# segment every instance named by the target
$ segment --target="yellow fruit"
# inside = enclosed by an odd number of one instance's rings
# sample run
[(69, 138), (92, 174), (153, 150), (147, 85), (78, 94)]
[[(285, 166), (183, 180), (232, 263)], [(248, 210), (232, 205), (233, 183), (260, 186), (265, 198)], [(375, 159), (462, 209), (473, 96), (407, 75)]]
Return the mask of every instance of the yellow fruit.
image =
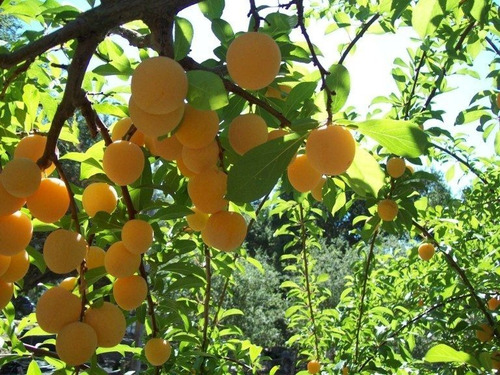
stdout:
[(354, 159), (356, 146), (354, 139), (349, 130), (339, 126), (324, 126), (311, 131), (307, 139), (306, 148), (306, 153), (312, 166), (322, 174), (329, 175), (338, 175), (344, 173), (350, 166)]
[(196, 109), (186, 103), (184, 117), (179, 126), (174, 134), (183, 146), (196, 149), (208, 146), (214, 140), (219, 128), (219, 119), (217, 113), (209, 110), (205, 111)]
[(228, 72), (232, 79), (240, 86), (245, 89), (256, 90), (263, 88), (271, 84), (279, 72), (281, 63), (281, 55), (280, 50), (276, 42), (267, 34), (256, 32), (247, 32), (237, 37), (229, 46), (226, 57)]
[(143, 220), (138, 219), (134, 219), (126, 222), (122, 229), (121, 236), (123, 244), (131, 253), (137, 254), (141, 254), (146, 252), (152, 244), (154, 239), (154, 232), (152, 226), (147, 222)]
[(289, 132), (285, 130), (280, 128), (281, 129), (275, 129), (268, 133), (268, 141), (282, 137), (289, 134)]
[(489, 299), (487, 303), (489, 310), (495, 311), (500, 305), (500, 299), (497, 297), (493, 297)]
[(134, 254), (127, 250), (122, 241), (118, 241), (110, 246), (105, 255), (104, 264), (107, 272), (111, 275), (118, 278), (130, 276), (134, 274), (139, 268), (141, 260), (141, 256), (138, 254)]
[[(131, 126), (133, 125), (131, 117), (126, 117), (119, 120), (113, 125), (112, 130), (111, 137), (112, 141), (122, 140), (128, 132)], [(145, 141), (145, 134), (139, 130), (136, 125), (137, 129), (129, 140), (133, 143), (137, 144), (140, 147), (144, 145)]]
[(62, 281), (60, 282), (59, 287), (60, 287), (70, 292), (72, 292), (76, 287), (78, 283), (78, 279), (75, 277), (67, 277)]
[(65, 326), (80, 319), (81, 309), (81, 301), (78, 297), (67, 290), (61, 287), (56, 286), (49, 289), (40, 297), (36, 306), (36, 316), (38, 324), (43, 330), (49, 333), (57, 333)]
[(136, 275), (132, 275), (132, 276), (116, 279), (113, 285), (113, 296), (117, 305), (123, 309), (129, 311), (138, 308), (146, 298), (148, 290), (147, 284), (143, 277)]
[(197, 174), (202, 172), (203, 170), (211, 167), (215, 167), (219, 158), (219, 148), (218, 144), (214, 139), (208, 146), (198, 149), (193, 149), (186, 147), (182, 147), (182, 160), (185, 166), (190, 170)]
[(318, 185), (321, 179), (321, 173), (316, 170), (310, 163), (306, 154), (302, 154), (296, 156), (291, 162), (287, 168), (287, 175), (289, 180), (291, 184), (297, 191), (302, 192), (307, 192), (313, 189), (317, 185)]
[(410, 165), (406, 165), (406, 167), (409, 171), (411, 175), (412, 174), (415, 172), (414, 167)]
[(0, 310), (3, 310), (7, 305), (10, 301), (13, 295), (13, 291), (14, 291), (12, 283), (8, 283), (1, 280), (0, 281)]
[(22, 250), (22, 251), (10, 257), (10, 262), (8, 267), (5, 271), (0, 277), (0, 279), (6, 282), (17, 282), (25, 276), (28, 271), (30, 265), (29, 256), (26, 250)]
[(342, 369), (342, 375), (348, 375), (349, 371), (348, 367), (346, 366), (345, 365)]
[(195, 172), (190, 170), (185, 164), (181, 156), (177, 160), (176, 158), (176, 163), (178, 168), (180, 172), (184, 177), (191, 178), (197, 175), (196, 174)]
[(320, 365), (319, 361), (315, 360), (310, 360), (307, 365), (307, 369), (310, 374), (315, 374), (319, 373), (320, 369)]
[(130, 116), (136, 128), (147, 136), (156, 137), (162, 136), (167, 134), (176, 128), (179, 124), (183, 116), (185, 107), (183, 103), (170, 112), (161, 114), (155, 114), (149, 113), (141, 109), (135, 102), (135, 98), (133, 95), (129, 101), (129, 108)]
[(209, 216), (209, 215), (199, 210), (195, 207), (192, 207), (193, 214), (186, 215), (186, 219), (189, 226), (192, 230), (197, 231), (202, 231), (205, 226), (208, 220)]
[(80, 322), (75, 322), (67, 325), (60, 331), (56, 339), (56, 351), (60, 359), (70, 366), (77, 366), (89, 361), (97, 348), (97, 336), (95, 331), (90, 325)]
[(476, 330), (476, 336), (480, 342), (487, 342), (491, 340), (493, 338), (494, 330), (489, 324), (485, 323), (484, 323), (480, 325), (478, 330)]
[(111, 181), (118, 185), (123, 186), (131, 184), (137, 180), (141, 175), (144, 168), (145, 159), (142, 151), (140, 147), (133, 143), (128, 141), (115, 141), (106, 147), (103, 157), (103, 168), (105, 173)]
[(387, 173), (393, 178), (397, 178), (401, 177), (404, 173), (406, 169), (406, 164), (404, 159), (397, 157), (393, 157), (389, 159), (388, 160), (386, 166)]
[(246, 236), (247, 230), (247, 225), (245, 220), (241, 214), (234, 212), (220, 211), (211, 215), (201, 233), (203, 241), (207, 246), (213, 247), (219, 250), (227, 252), (237, 249), (243, 242)]
[(225, 209), (227, 205), (227, 201), (224, 199), (227, 189), (227, 175), (223, 172), (216, 169), (206, 169), (201, 173), (190, 178), (188, 185), (188, 193), (193, 203), (201, 212), (208, 213), (213, 213)]
[[(42, 135), (37, 134), (33, 134), (25, 137), (20, 140), (16, 147), (14, 151), (14, 158), (26, 158), (30, 159), (36, 163), (42, 156), (46, 147), (47, 137)], [(52, 162), (49, 167), (43, 171), (46, 175), (50, 175), (55, 169), (55, 166)]]
[(136, 68), (132, 75), (131, 84), (131, 90), (135, 103), (144, 111), (154, 114), (160, 114), (172, 112), (181, 105), (186, 97), (188, 88), (188, 81), (184, 70), (181, 65), (171, 58), (160, 56), (147, 59), (141, 62)]
[(0, 255), (0, 278), (1, 280), (1, 276), (6, 272), (9, 267), (11, 261), (11, 257), (9, 256)]
[(166, 160), (172, 161), (177, 159), (181, 157), (182, 151), (183, 146), (175, 136), (170, 136), (172, 137), (167, 137), (160, 140), (156, 138), (152, 140), (152, 149), (149, 149), (153, 155), (158, 156)]
[(289, 94), (292, 88), (291, 87), (287, 85), (279, 84), (277, 88), (270, 86), (268, 87), (266, 92), (265, 95), (266, 97), (278, 99), (283, 100), (286, 98), (287, 94)]
[(126, 326), (126, 320), (121, 310), (115, 305), (109, 302), (104, 302), (100, 307), (93, 306), (86, 310), (83, 322), (91, 326), (97, 335), (97, 346), (107, 348), (113, 347), (119, 344), (122, 340), (125, 334)]
[(43, 249), (43, 254), (46, 265), (52, 272), (60, 274), (68, 273), (78, 268), (84, 259), (87, 251), (87, 243), (83, 236), (73, 231), (62, 229), (58, 229), (48, 235), (45, 241)]
[(233, 119), (229, 126), (228, 137), (229, 142), (234, 151), (240, 155), (244, 154), (251, 149), (266, 142), (268, 138), (267, 125), (262, 117), (252, 113), (241, 115)]
[(105, 252), (102, 248), (95, 246), (92, 246), (88, 247), (85, 259), (86, 259), (86, 266), (88, 269), (92, 269), (105, 266), (104, 265)]
[(390, 199), (386, 199), (378, 202), (377, 209), (378, 214), (380, 218), (384, 221), (391, 221), (395, 219), (397, 215), (398, 211), (398, 206), (396, 202)]
[(54, 223), (63, 217), (69, 208), (70, 201), (70, 197), (63, 181), (57, 178), (43, 178), (38, 189), (34, 194), (27, 198), (27, 207), (30, 211), (32, 215), (41, 221), (47, 223)]
[(164, 364), (170, 357), (171, 353), (171, 346), (169, 342), (160, 338), (152, 338), (145, 344), (144, 351), (146, 358), (151, 365), (156, 366), (160, 366)]
[(110, 215), (115, 209), (117, 204), (118, 198), (116, 190), (108, 184), (103, 182), (89, 184), (84, 190), (82, 196), (82, 203), (84, 211), (92, 218), (100, 211), (109, 213)]
[(11, 215), (0, 217), (0, 255), (11, 256), (23, 251), (28, 245), (32, 238), (33, 228), (30, 218), (19, 210)]
[(2, 175), (0, 172), (0, 217), (10, 215), (21, 209), (26, 202), (26, 198), (19, 198), (12, 195), (7, 192), (4, 187), (1, 181), (2, 179)]
[(30, 196), (35, 193), (39, 186), (41, 181), (41, 172), (39, 167), (33, 160), (26, 158), (16, 158), (6, 163), (2, 172), (2, 178), (0, 181), (7, 192), (13, 196), (20, 198), (25, 198)]
[[(500, 353), (499, 351), (495, 351), (497, 352), (492, 353), (491, 357), (492, 363), (492, 368), (496, 370), (500, 370)], [(500, 108), (500, 105), (499, 106)]]
[(431, 243), (424, 243), (419, 246), (418, 251), (419, 256), (422, 260), (426, 261), (430, 260), (433, 256), (435, 252), (435, 248), (433, 244)]
[(321, 177), (320, 182), (311, 190), (311, 194), (315, 200), (319, 201), (317, 202), (322, 202), (323, 198), (323, 187), (325, 184), (327, 180), (325, 177)]

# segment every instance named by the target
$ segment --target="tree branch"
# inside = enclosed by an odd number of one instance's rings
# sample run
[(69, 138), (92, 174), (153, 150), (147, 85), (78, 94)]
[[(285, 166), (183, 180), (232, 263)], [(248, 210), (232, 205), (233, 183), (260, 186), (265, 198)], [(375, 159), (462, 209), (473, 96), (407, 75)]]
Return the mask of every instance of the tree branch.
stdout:
[(370, 20), (363, 25), (358, 33), (348, 46), (341, 56), (339, 60), (339, 64), (343, 64), (343, 63), (350, 51), (358, 41), (366, 32), (373, 23), (380, 17), (380, 13), (375, 13)]
[(421, 70), (424, 65), (427, 56), (427, 52), (428, 51), (424, 50), (420, 59), (419, 64), (415, 72), (415, 76), (414, 76), (412, 88), (405, 107), (404, 115), (404, 119), (407, 120), (409, 119), (409, 114), (411, 106), (411, 102), (413, 97), (414, 96), (418, 81), (419, 75)]
[(211, 258), (210, 251), (208, 246), (204, 245), (205, 268), (206, 280), (206, 284), (204, 300), (203, 305), (204, 305), (203, 316), (203, 330), (202, 343), (201, 348), (202, 352), (206, 352), (208, 345), (208, 337), (209, 315), (210, 304), (211, 290), (211, 279), (212, 275), (211, 266)]

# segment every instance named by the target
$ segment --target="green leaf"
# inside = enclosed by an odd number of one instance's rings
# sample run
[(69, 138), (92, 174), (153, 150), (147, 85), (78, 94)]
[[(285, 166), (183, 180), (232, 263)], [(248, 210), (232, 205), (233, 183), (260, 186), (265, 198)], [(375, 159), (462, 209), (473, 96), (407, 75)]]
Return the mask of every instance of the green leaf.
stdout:
[(500, 130), (496, 132), (494, 143), (494, 148), (497, 155), (500, 155)]
[(189, 83), (189, 88), (187, 96), (187, 99), (190, 104), (197, 109), (202, 110), (217, 110), (227, 105), (228, 103), (228, 97), (222, 81), (220, 77), (214, 73), (200, 70), (188, 71), (187, 75)]
[(139, 212), (151, 204), (154, 189), (152, 187), (152, 178), (151, 165), (148, 161), (146, 155), (145, 158), (144, 168), (142, 173), (139, 179), (133, 183), (130, 187), (130, 195), (134, 206)]
[(358, 131), (365, 135), (370, 137), (386, 148), (390, 152), (403, 157), (417, 157), (425, 153), (430, 144), (426, 134), (414, 123), (408, 121), (385, 119), (381, 120), (369, 120), (356, 124), (358, 127)]
[(29, 365), (27, 371), (27, 375), (42, 375), (42, 373), (36, 361), (34, 360), (32, 360)]
[(443, 10), (440, 4), (439, 0), (419, 0), (413, 9), (412, 20), (412, 26), (422, 39), (428, 35), (432, 35), (439, 25), (443, 17)]
[(489, 7), (490, 7), (488, 1), (484, 0), (472, 0), (464, 2), (463, 6), (465, 13), (473, 17), (477, 21), (483, 23), (487, 21)]
[(286, 118), (290, 113), (299, 109), (303, 105), (304, 101), (312, 97), (317, 86), (317, 82), (302, 82), (293, 87), (293, 88), (288, 95), (285, 103), (285, 107), (283, 113)]
[(305, 137), (295, 134), (272, 140), (258, 146), (244, 154), (234, 165), (229, 172), (228, 179), (228, 187), (227, 198), (232, 201), (237, 202), (251, 202), (262, 197), (271, 191), (295, 154), (303, 141)]
[(46, 265), (42, 253), (39, 251), (30, 246), (29, 245), (26, 249), (31, 259), (31, 261), (30, 262), (36, 266), (42, 274), (45, 273), (46, 269)]
[(214, 34), (221, 42), (221, 44), (227, 46), (233, 40), (234, 36), (234, 31), (229, 23), (221, 19), (213, 19), (211, 28)]
[(447, 345), (443, 344), (439, 344), (429, 349), (424, 358), (425, 361), (433, 363), (443, 362), (447, 363), (452, 362), (454, 363), (469, 364), (476, 367), (480, 367), (476, 359), (466, 352), (458, 351)]
[(174, 52), (175, 60), (180, 60), (188, 55), (190, 51), (191, 44), (193, 38), (194, 30), (192, 25), (187, 19), (179, 17), (175, 17), (175, 24), (174, 47)]
[[(342, 65), (337, 64), (333, 64), (329, 70), (330, 74), (326, 77), (326, 82), (329, 89), (335, 95), (332, 95), (332, 100), (331, 109), (332, 113), (336, 113), (343, 107), (347, 100), (350, 90), (350, 78), (349, 71)], [(328, 94), (325, 91), (325, 101)]]
[(203, 1), (198, 4), (201, 11), (205, 17), (211, 20), (221, 17), (224, 9), (225, 4), (225, 0), (207, 0)]
[(355, 157), (351, 165), (346, 172), (351, 187), (360, 196), (365, 197), (367, 194), (372, 196), (377, 197), (379, 190), (385, 185), (385, 174), (376, 159), (367, 151), (360, 147), (357, 147)]

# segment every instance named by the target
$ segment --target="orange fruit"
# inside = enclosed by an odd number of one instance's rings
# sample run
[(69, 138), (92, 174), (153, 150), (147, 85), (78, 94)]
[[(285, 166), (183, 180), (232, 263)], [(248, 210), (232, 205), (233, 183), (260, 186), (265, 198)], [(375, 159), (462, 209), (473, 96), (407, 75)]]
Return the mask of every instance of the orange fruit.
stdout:
[(104, 266), (104, 262), (105, 252), (102, 248), (95, 246), (92, 246), (88, 247), (85, 259), (86, 259), (86, 266), (88, 269), (92, 269)]
[(103, 168), (105, 173), (111, 181), (118, 185), (123, 186), (131, 184), (137, 180), (141, 175), (144, 168), (145, 159), (141, 148), (132, 142), (120, 140), (112, 143), (106, 147), (103, 157)]
[(78, 278), (76, 277), (68, 277), (64, 279), (59, 283), (59, 287), (60, 287), (70, 292), (72, 292), (77, 286), (78, 282)]
[(192, 230), (197, 231), (201, 231), (205, 227), (207, 220), (208, 222), (209, 215), (199, 210), (195, 207), (190, 208), (193, 212), (193, 213), (186, 216), (186, 219), (189, 226)]
[(290, 134), (289, 132), (285, 130), (280, 128), (281, 129), (275, 129), (269, 132), (268, 135), (268, 141), (282, 137), (283, 137), (286, 135)]
[(136, 254), (140, 254), (145, 253), (149, 249), (153, 242), (154, 238), (154, 232), (152, 226), (147, 222), (143, 220), (137, 219), (132, 219), (125, 223), (122, 229), (121, 236), (123, 244), (129, 252)]
[(126, 320), (121, 310), (115, 305), (109, 302), (104, 302), (100, 307), (92, 306), (86, 310), (83, 322), (91, 326), (94, 330), (97, 336), (97, 345), (100, 347), (109, 348), (118, 345), (122, 340), (125, 334), (126, 328)]
[(396, 202), (390, 199), (385, 199), (380, 201), (379, 200), (377, 207), (377, 211), (380, 218), (384, 221), (391, 221), (395, 219), (397, 215), (398, 211), (398, 206)]
[(306, 154), (298, 155), (292, 160), (287, 168), (287, 175), (290, 182), (294, 189), (300, 192), (307, 192), (313, 189), (321, 180), (321, 173), (316, 170), (310, 163)]
[(494, 329), (488, 324), (484, 323), (480, 325), (478, 330), (476, 330), (476, 336), (478, 340), (484, 343), (490, 341), (493, 337), (494, 333)]
[(190, 170), (185, 164), (181, 156), (177, 159), (176, 160), (177, 167), (182, 176), (189, 178), (196, 176), (196, 174), (195, 172)]
[(308, 362), (307, 367), (307, 371), (311, 374), (315, 374), (319, 373), (320, 369), (320, 365), (319, 361), (315, 360), (312, 360)]
[(61, 219), (66, 213), (70, 204), (70, 197), (65, 184), (61, 179), (55, 178), (43, 178), (38, 189), (34, 194), (27, 198), (27, 207), (30, 211), (32, 215), (41, 221), (47, 223), (53, 223)]
[(497, 297), (493, 297), (489, 299), (487, 303), (489, 310), (493, 311), (497, 309), (500, 304), (500, 299)]
[(10, 262), (8, 267), (5, 271), (0, 277), (0, 279), (6, 282), (16, 282), (23, 278), (27, 274), (30, 264), (29, 256), (26, 250), (22, 250), (22, 251), (10, 257)]
[(3, 310), (7, 305), (10, 301), (13, 295), (14, 288), (12, 283), (9, 283), (2, 280), (0, 280), (0, 310)]
[(431, 243), (424, 243), (419, 246), (418, 251), (419, 256), (422, 260), (426, 261), (430, 260), (433, 256), (435, 252), (435, 248), (433, 244)]
[(268, 138), (267, 124), (261, 116), (251, 113), (240, 115), (233, 119), (229, 125), (228, 138), (229, 143), (236, 153), (242, 155), (251, 149), (266, 142)]
[(278, 99), (283, 100), (285, 100), (286, 97), (290, 92), (292, 88), (290, 86), (282, 84), (278, 84), (278, 88), (277, 88), (270, 86), (267, 89), (265, 95), (266, 97)]
[(327, 180), (326, 177), (321, 177), (320, 182), (311, 190), (311, 194), (315, 200), (319, 201), (317, 202), (322, 202), (323, 198), (323, 187), (325, 184)]
[(227, 189), (227, 175), (223, 172), (216, 169), (207, 169), (189, 179), (188, 186), (188, 193), (193, 203), (201, 212), (208, 213), (213, 213), (225, 209), (227, 205), (227, 201), (224, 199)]
[(78, 297), (62, 287), (57, 286), (50, 289), (48, 289), (39, 299), (36, 306), (36, 316), (38, 324), (43, 330), (49, 333), (57, 333), (65, 326), (80, 319), (81, 309), (81, 301)]
[(109, 184), (102, 182), (95, 182), (97, 183), (92, 183), (85, 188), (82, 195), (82, 203), (84, 211), (92, 218), (100, 211), (109, 213), (110, 214), (114, 211), (117, 205), (118, 197), (116, 190)]
[[(14, 151), (14, 158), (26, 158), (30, 159), (35, 162), (43, 156), (47, 141), (47, 137), (42, 135), (36, 134), (32, 134), (34, 135), (29, 135), (21, 139), (17, 145)], [(55, 166), (52, 162), (49, 167), (43, 171), (46, 175), (50, 175), (55, 169)]]
[(147, 284), (143, 277), (136, 275), (116, 279), (113, 285), (113, 296), (118, 306), (125, 310), (133, 310), (140, 306), (146, 298), (148, 290)]
[[(112, 141), (122, 140), (128, 132), (131, 126), (133, 125), (131, 117), (126, 117), (119, 120), (113, 125), (112, 130), (111, 137)], [(129, 140), (133, 143), (137, 144), (140, 148), (144, 145), (145, 141), (145, 137), (144, 133), (139, 130), (136, 125), (137, 129)]]
[(214, 140), (219, 128), (219, 119), (217, 113), (209, 110), (205, 111), (196, 109), (186, 103), (184, 117), (179, 126), (174, 134), (182, 145), (193, 149), (206, 147)]
[(247, 230), (247, 225), (245, 220), (241, 214), (234, 212), (220, 211), (211, 215), (201, 233), (203, 241), (207, 246), (213, 247), (219, 250), (227, 252), (237, 249), (243, 242), (246, 236)]
[(171, 346), (169, 342), (163, 339), (159, 338), (153, 338), (148, 340), (144, 348), (144, 351), (146, 358), (151, 365), (156, 366), (160, 366), (164, 364), (170, 357), (171, 353)]
[(68, 273), (78, 268), (84, 259), (87, 251), (87, 242), (82, 235), (73, 231), (62, 229), (58, 229), (48, 235), (43, 246), (43, 255), (46, 265), (52, 272), (60, 274)]
[(138, 254), (134, 254), (127, 250), (122, 241), (118, 241), (110, 246), (105, 255), (104, 264), (106, 271), (111, 275), (118, 278), (130, 276), (134, 274), (139, 268), (141, 261), (141, 256)]
[(11, 261), (11, 257), (10, 256), (0, 255), (0, 280), (1, 278), (1, 277), (8, 269)]
[(5, 189), (9, 194), (18, 198), (27, 198), (36, 192), (41, 182), (41, 171), (37, 164), (33, 160), (26, 158), (15, 158), (6, 163), (2, 172), (2, 177), (0, 181)]
[(205, 169), (211, 167), (215, 167), (219, 158), (219, 147), (217, 141), (213, 140), (208, 146), (198, 149), (194, 149), (186, 147), (182, 147), (182, 160), (185, 166), (190, 170), (197, 174), (201, 172)]
[(0, 172), (0, 217), (10, 215), (21, 209), (26, 202), (26, 198), (19, 198), (12, 195), (7, 192), (4, 187), (1, 181), (2, 175)]
[(0, 255), (11, 256), (16, 254), (24, 250), (30, 242), (32, 237), (33, 229), (31, 221), (29, 217), (21, 211), (18, 211), (10, 215), (0, 217)]
[(406, 164), (404, 159), (403, 158), (395, 157), (391, 157), (387, 162), (386, 167), (387, 173), (393, 178), (397, 178), (401, 177), (404, 173), (406, 169)]
[(88, 324), (80, 322), (73, 322), (61, 329), (56, 339), (56, 351), (60, 359), (70, 366), (77, 366), (89, 361), (97, 348), (97, 335), (93, 328)]
[(152, 150), (150, 149), (152, 154), (160, 157), (166, 160), (172, 161), (177, 159), (181, 157), (182, 151), (183, 146), (175, 136), (172, 136), (164, 138), (160, 140), (155, 137), (152, 141)]

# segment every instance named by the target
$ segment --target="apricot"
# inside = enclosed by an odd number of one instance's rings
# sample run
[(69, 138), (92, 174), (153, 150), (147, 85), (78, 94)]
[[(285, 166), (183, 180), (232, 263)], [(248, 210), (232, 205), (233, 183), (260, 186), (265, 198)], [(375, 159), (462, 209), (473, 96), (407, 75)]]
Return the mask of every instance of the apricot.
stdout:
[(127, 249), (121, 240), (111, 245), (106, 252), (104, 260), (104, 265), (107, 272), (111, 275), (118, 278), (130, 276), (134, 274), (139, 268), (141, 262), (141, 258), (140, 254), (134, 254), (127, 250)]
[(242, 155), (251, 149), (261, 144), (265, 143), (268, 139), (267, 125), (262, 117), (256, 114), (248, 113), (249, 114), (240, 115), (233, 119), (229, 126), (228, 137), (229, 143), (236, 153)]
[(193, 212), (193, 213), (186, 216), (186, 219), (189, 226), (192, 230), (197, 231), (201, 231), (205, 227), (207, 220), (208, 222), (209, 215), (201, 211), (195, 207), (190, 208)]
[(152, 114), (162, 114), (171, 112), (181, 105), (186, 97), (188, 88), (188, 82), (186, 74), (181, 65), (173, 59), (163, 56), (159, 56), (144, 60), (137, 66), (132, 75), (131, 84), (131, 91), (135, 102), (142, 110)]
[(60, 359), (70, 366), (77, 366), (89, 361), (97, 348), (97, 335), (93, 328), (88, 324), (80, 322), (75, 322), (67, 325), (60, 331), (56, 339), (56, 351)]
[(126, 328), (126, 320), (121, 310), (115, 305), (109, 302), (104, 302), (100, 307), (93, 306), (86, 310), (83, 322), (91, 326), (94, 330), (97, 336), (97, 346), (107, 348), (113, 347), (119, 344), (122, 340), (125, 334)]
[(484, 343), (490, 341), (493, 337), (494, 333), (494, 329), (488, 324), (484, 323), (480, 325), (478, 330), (476, 330), (476, 336), (478, 340)]
[(307, 370), (309, 373), (310, 374), (316, 374), (320, 372), (320, 365), (319, 361), (315, 360), (312, 360), (307, 363)]
[(152, 244), (154, 239), (154, 232), (152, 226), (147, 222), (143, 220), (137, 219), (132, 219), (125, 223), (122, 229), (121, 236), (123, 244), (131, 253), (137, 254), (141, 254), (146, 252)]
[(35, 311), (38, 324), (43, 330), (49, 333), (57, 333), (65, 326), (73, 322), (77, 322), (80, 318), (81, 310), (81, 300), (69, 291), (59, 286), (55, 286), (47, 290), (38, 300)]
[(0, 217), (10, 215), (21, 209), (26, 202), (26, 198), (19, 198), (12, 195), (7, 192), (4, 187), (1, 181), (2, 175), (0, 172)]
[(287, 94), (289, 94), (292, 88), (290, 86), (282, 84), (278, 84), (278, 88), (277, 88), (270, 86), (267, 89), (265, 95), (266, 97), (278, 99), (283, 100), (285, 99)]
[(390, 199), (386, 199), (379, 201), (377, 207), (377, 211), (380, 218), (384, 221), (392, 221), (396, 218), (398, 211), (398, 206), (396, 202)]
[(85, 259), (86, 259), (86, 266), (88, 269), (92, 269), (102, 267), (104, 266), (104, 263), (105, 251), (101, 248), (97, 246), (91, 246), (89, 247), (88, 247)]
[(188, 194), (197, 209), (205, 213), (213, 213), (225, 209), (227, 205), (227, 201), (224, 197), (227, 190), (227, 175), (223, 172), (216, 169), (206, 169), (201, 173), (190, 178), (188, 185)]
[(176, 160), (177, 167), (182, 176), (189, 178), (196, 176), (196, 173), (188, 168), (185, 164), (181, 156)]
[(178, 126), (183, 116), (185, 107), (183, 102), (173, 110), (169, 112), (160, 114), (155, 114), (149, 113), (141, 109), (135, 102), (135, 98), (133, 95), (129, 101), (129, 110), (131, 119), (138, 130), (148, 136), (157, 137), (168, 134)]
[(325, 177), (321, 177), (320, 182), (312, 189), (311, 190), (311, 194), (315, 200), (319, 201), (317, 202), (322, 202), (323, 198), (323, 187), (325, 184), (327, 180)]
[(433, 256), (435, 252), (435, 248), (433, 244), (431, 243), (424, 243), (419, 246), (418, 251), (419, 256), (422, 260), (426, 261), (430, 260)]
[(207, 246), (213, 247), (219, 250), (227, 252), (237, 249), (243, 242), (246, 236), (247, 230), (247, 225), (245, 220), (241, 214), (234, 212), (220, 211), (211, 215), (201, 233), (203, 241)]
[(181, 157), (182, 151), (183, 146), (175, 136), (170, 136), (160, 140), (156, 138), (152, 140), (152, 149), (149, 149), (153, 155), (158, 156), (166, 160), (172, 161), (177, 159)]
[(147, 284), (143, 277), (136, 275), (116, 279), (113, 285), (113, 296), (118, 306), (125, 310), (133, 310), (140, 306), (146, 298), (148, 290)]
[(316, 170), (310, 163), (306, 154), (302, 154), (296, 156), (291, 162), (287, 168), (287, 175), (289, 180), (291, 184), (297, 191), (302, 192), (307, 192), (313, 189), (321, 180), (321, 173)]
[(395, 157), (391, 157), (387, 162), (386, 167), (387, 173), (393, 178), (397, 178), (401, 177), (404, 173), (406, 169), (406, 164), (404, 159), (403, 158)]
[[(112, 141), (123, 140), (125, 136), (128, 132), (133, 124), (131, 117), (126, 117), (119, 120), (113, 125), (112, 130), (111, 137)], [(145, 134), (140, 130), (136, 126), (137, 130), (133, 133), (132, 137), (128, 140), (136, 144), (141, 148), (145, 143)]]
[(115, 141), (106, 147), (103, 157), (103, 168), (105, 173), (111, 181), (118, 185), (123, 186), (131, 184), (137, 180), (141, 175), (144, 168), (145, 159), (141, 148), (132, 142), (120, 140), (121, 141)]
[[(47, 141), (47, 137), (39, 134), (32, 134), (34, 135), (29, 135), (21, 139), (17, 145), (14, 151), (14, 158), (26, 158), (30, 159), (35, 162), (43, 156)], [(55, 170), (55, 166), (52, 162), (44, 171), (45, 175), (49, 175)]]
[(493, 311), (497, 309), (500, 304), (500, 299), (497, 297), (493, 297), (489, 299), (487, 303), (489, 310)]
[(70, 292), (72, 292), (76, 287), (78, 283), (78, 281), (77, 277), (68, 277), (64, 279), (59, 283), (59, 287), (60, 287)]
[(95, 182), (97, 183), (92, 183), (85, 188), (82, 195), (82, 203), (84, 211), (92, 218), (99, 212), (106, 212), (110, 214), (114, 211), (117, 205), (118, 197), (116, 190), (109, 184), (102, 182)]
[(174, 134), (183, 146), (196, 149), (208, 146), (214, 140), (219, 128), (219, 119), (217, 113), (214, 111), (207, 110), (205, 111), (196, 109), (186, 103), (184, 117), (179, 126)]
[(171, 346), (169, 342), (163, 339), (159, 338), (152, 338), (148, 340), (144, 348), (144, 351), (146, 358), (151, 365), (156, 366), (160, 366), (164, 364), (170, 357), (171, 353)]
[(275, 129), (268, 133), (268, 137), (267, 139), (268, 141), (282, 137), (289, 134), (289, 132), (285, 130), (280, 128), (281, 129)]
[(186, 147), (182, 147), (182, 160), (187, 168), (197, 174), (201, 172), (205, 169), (211, 167), (215, 167), (219, 158), (219, 147), (217, 141), (213, 140), (208, 146), (198, 149), (194, 149)]
[(68, 273), (78, 268), (82, 261), (83, 261), (87, 251), (87, 242), (81, 234), (72, 231), (63, 229), (59, 229), (47, 235), (43, 248), (43, 255), (46, 265), (52, 272), (60, 274)]
[(226, 56), (227, 66), (230, 77), (241, 87), (250, 90), (257, 90), (265, 87), (272, 83), (279, 72), (281, 63), (281, 53), (277, 44), (269, 35), (258, 32), (247, 32), (236, 37), (229, 46)]
[(27, 207), (30, 211), (32, 215), (41, 221), (47, 223), (53, 223), (61, 219), (68, 210), (70, 202), (70, 197), (65, 184), (61, 179), (55, 178), (43, 178), (38, 189), (34, 194), (27, 198)]
[(36, 192), (41, 182), (41, 171), (37, 164), (33, 160), (26, 158), (15, 158), (6, 163), (2, 172), (2, 177), (0, 181), (5, 189), (9, 194), (18, 198), (25, 198), (30, 196)]
[(29, 217), (21, 211), (17, 211), (11, 215), (0, 217), (0, 255), (11, 256), (23, 251), (28, 245), (32, 237), (33, 229), (31, 221)]
[(3, 310), (7, 305), (10, 301), (13, 295), (14, 288), (12, 283), (9, 283), (2, 280), (0, 280), (0, 310)]
[(30, 265), (29, 256), (26, 250), (22, 250), (22, 251), (10, 257), (10, 262), (8, 267), (5, 271), (0, 277), (0, 279), (6, 282), (16, 282), (23, 278), (27, 273)]
[(354, 160), (355, 150), (355, 141), (349, 130), (339, 126), (330, 126), (332, 125), (318, 128), (311, 131), (307, 139), (306, 148), (306, 152), (308, 159), (312, 166), (322, 174), (329, 175), (338, 175), (344, 173), (349, 167)]
[(11, 257), (10, 256), (0, 255), (0, 278), (1, 280), (1, 276), (6, 272), (9, 267), (11, 261)]

